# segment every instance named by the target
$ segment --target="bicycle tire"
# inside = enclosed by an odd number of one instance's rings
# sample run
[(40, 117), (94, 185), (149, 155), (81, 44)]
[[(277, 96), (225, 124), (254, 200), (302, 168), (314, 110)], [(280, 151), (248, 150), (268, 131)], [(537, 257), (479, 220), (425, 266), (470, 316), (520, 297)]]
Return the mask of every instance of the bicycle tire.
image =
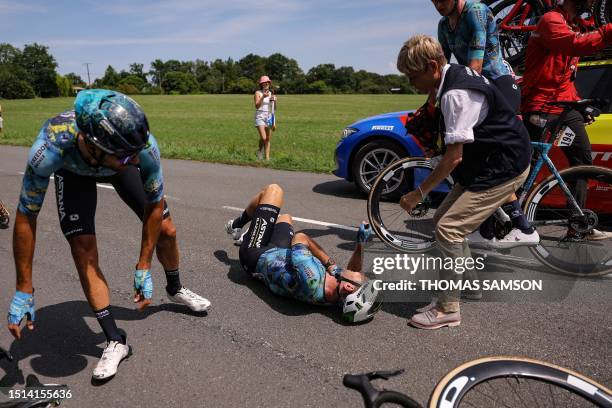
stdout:
[[(516, 32), (504, 30), (498, 28), (499, 36), (499, 43), (503, 58), (516, 70), (523, 64), (530, 32)], [(503, 0), (491, 5), (491, 11), (498, 26), (506, 15), (502, 15), (504, 10), (511, 9), (515, 4), (517, 0)], [(543, 12), (540, 1), (525, 0), (525, 6), (528, 2), (532, 9), (528, 17), (531, 25), (535, 25), (541, 16)]]
[[(435, 244), (433, 237), (433, 223), (429, 224), (425, 220), (420, 227), (415, 220), (424, 218), (430, 210), (423, 215), (414, 218), (415, 223), (410, 225), (414, 230), (407, 228), (400, 227), (401, 231), (393, 231), (394, 227), (388, 224), (382, 214), (381, 206), (386, 206), (396, 213), (399, 219), (399, 225), (404, 224), (408, 227), (408, 218), (413, 217), (400, 208), (398, 200), (391, 200), (384, 204), (384, 192), (386, 183), (394, 178), (397, 172), (403, 172), (397, 177), (403, 177), (402, 191), (407, 192), (417, 188), (416, 183), (425, 178), (425, 174), (430, 173), (434, 168), (431, 160), (424, 158), (405, 158), (389, 165), (383, 170), (374, 183), (368, 196), (367, 207), (368, 218), (374, 232), (381, 240), (389, 246), (402, 252), (415, 253), (427, 251), (433, 248)], [(445, 188), (450, 189), (454, 183), (449, 175), (445, 181)], [(406, 176), (407, 171), (411, 173)]]
[[(555, 234), (567, 234), (568, 224), (550, 227), (544, 225), (541, 229), (539, 225), (546, 222), (544, 216), (548, 214), (562, 215), (563, 211), (568, 213), (572, 210), (560, 208), (549, 209), (545, 206), (546, 201), (562, 195), (557, 179), (551, 175), (532, 189), (523, 205), (524, 211), (528, 221), (535, 225), (541, 236), (540, 244), (529, 249), (539, 261), (558, 272), (568, 275), (586, 277), (594, 277), (608, 274), (612, 272), (612, 245), (605, 246), (610, 240), (589, 243), (587, 240), (573, 244), (563, 244), (562, 240), (555, 240)], [(612, 195), (612, 169), (596, 166), (577, 166), (560, 171), (559, 175), (568, 185), (577, 180), (587, 180), (587, 184), (591, 186), (591, 181), (599, 183), (587, 189), (587, 194), (594, 189), (600, 189), (608, 194)], [(598, 227), (612, 231), (612, 221), (603, 224), (599, 221), (602, 215), (595, 214), (599, 223)], [(599, 260), (593, 256), (600, 253), (606, 258)], [(586, 263), (586, 260), (593, 260), (591, 264)], [(545, 229), (557, 229), (551, 232)], [(603, 188), (602, 184), (609, 186)], [(587, 205), (583, 208), (588, 210)]]
[[(583, 375), (571, 370), (545, 362), (528, 358), (505, 356), (496, 356), (477, 359), (466, 363), (452, 370), (438, 382), (432, 393), (428, 404), (428, 408), (459, 408), (467, 406), (467, 396), (471, 391), (476, 392), (475, 386), (484, 385), (498, 379), (529, 380), (534, 380), (553, 387), (558, 391), (565, 392), (589, 403), (602, 407), (608, 408), (612, 407), (612, 391), (604, 386)], [(541, 406), (544, 395), (537, 395), (536, 398), (543, 397), (534, 406)], [(567, 406), (567, 405), (552, 405), (554, 406)], [(489, 394), (487, 398), (493, 398)]]
[(374, 402), (373, 407), (378, 408), (383, 407), (383, 404), (394, 403), (392, 404), (397, 404), (405, 408), (422, 408), (422, 405), (415, 401), (415, 400), (404, 394), (399, 392), (385, 390), (381, 391), (379, 395)]

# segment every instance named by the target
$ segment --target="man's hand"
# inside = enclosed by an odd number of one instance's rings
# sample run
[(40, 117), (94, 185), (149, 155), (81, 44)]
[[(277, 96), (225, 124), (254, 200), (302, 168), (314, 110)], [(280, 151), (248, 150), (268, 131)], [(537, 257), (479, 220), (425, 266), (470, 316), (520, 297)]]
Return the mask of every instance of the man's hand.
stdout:
[(408, 193), (401, 197), (400, 201), (400, 205), (406, 212), (410, 213), (418, 203), (422, 201), (421, 193), (417, 189)]
[(12, 335), (17, 339), (21, 339), (21, 330), (20, 325), (24, 317), (26, 317), (26, 326), (30, 330), (34, 330), (35, 311), (35, 307), (33, 294), (17, 291), (14, 296), (9, 307), (8, 320), (8, 328)]
[(134, 301), (137, 305), (138, 309), (142, 311), (152, 302), (153, 287), (153, 283), (151, 274), (149, 269), (136, 269), (134, 276)]

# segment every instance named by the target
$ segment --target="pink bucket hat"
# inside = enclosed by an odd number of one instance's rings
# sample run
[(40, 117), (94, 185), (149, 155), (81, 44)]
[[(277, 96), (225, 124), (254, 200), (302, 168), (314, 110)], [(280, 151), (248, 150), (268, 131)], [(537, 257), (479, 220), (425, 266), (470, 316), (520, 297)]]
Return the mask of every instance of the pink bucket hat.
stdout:
[(260, 85), (264, 83), (269, 82), (271, 83), (272, 82), (269, 77), (264, 75), (260, 77), (259, 82)]

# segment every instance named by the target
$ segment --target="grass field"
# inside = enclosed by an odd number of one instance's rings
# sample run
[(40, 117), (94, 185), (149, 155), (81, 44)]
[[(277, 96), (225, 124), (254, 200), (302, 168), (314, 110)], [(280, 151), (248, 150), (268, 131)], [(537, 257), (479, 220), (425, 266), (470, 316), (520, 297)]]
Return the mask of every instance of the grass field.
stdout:
[[(356, 120), (380, 113), (415, 108), (424, 102), (424, 96), (404, 95), (279, 95), (277, 114), (277, 131), (273, 133), (271, 159), (269, 163), (258, 162), (255, 155), (258, 137), (253, 122), (254, 109), (251, 95), (190, 95), (186, 96), (135, 96), (136, 100), (142, 105), (148, 116), (152, 132), (158, 139), (163, 157), (268, 167), (280, 169), (320, 172), (329, 172), (334, 169), (333, 153), (340, 134), (343, 128)], [(71, 107), (73, 98), (56, 98), (52, 99), (14, 100), (1, 100), (4, 122), (4, 132), (0, 134), (0, 144), (7, 144), (29, 146), (36, 136), (43, 122), (48, 118)]]

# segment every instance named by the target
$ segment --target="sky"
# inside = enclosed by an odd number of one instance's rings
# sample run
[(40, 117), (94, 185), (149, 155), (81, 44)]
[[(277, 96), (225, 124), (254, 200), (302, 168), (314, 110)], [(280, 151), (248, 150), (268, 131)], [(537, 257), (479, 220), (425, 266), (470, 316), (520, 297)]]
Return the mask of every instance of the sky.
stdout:
[(383, 74), (396, 73), (395, 60), (402, 43), (415, 33), (435, 34), (439, 17), (430, 0), (147, 0), (82, 0), (78, 1), (56, 0), (0, 0), (0, 42), (7, 42), (19, 48), (34, 42), (48, 46), (56, 59), (59, 73), (76, 72), (87, 82), (86, 63), (90, 63), (91, 79), (101, 77), (109, 64), (118, 70), (127, 69), (132, 62), (143, 63), (146, 71), (154, 59), (203, 60), (210, 61), (218, 58), (238, 60), (251, 52), (265, 57), (277, 52), (296, 60), (304, 71), (322, 63), (334, 63), (336, 67), (349, 66)]

